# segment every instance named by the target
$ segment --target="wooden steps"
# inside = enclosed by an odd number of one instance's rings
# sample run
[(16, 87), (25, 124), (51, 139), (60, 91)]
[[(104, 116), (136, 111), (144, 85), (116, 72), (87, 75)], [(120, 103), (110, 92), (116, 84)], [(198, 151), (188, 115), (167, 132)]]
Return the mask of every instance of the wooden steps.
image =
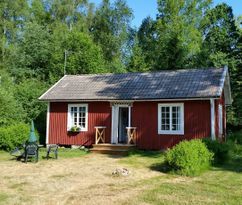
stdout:
[(93, 148), (90, 149), (91, 152), (96, 153), (104, 154), (117, 155), (124, 155), (128, 154), (128, 151), (133, 149), (134, 147), (135, 149), (135, 145), (121, 144), (93, 144)]

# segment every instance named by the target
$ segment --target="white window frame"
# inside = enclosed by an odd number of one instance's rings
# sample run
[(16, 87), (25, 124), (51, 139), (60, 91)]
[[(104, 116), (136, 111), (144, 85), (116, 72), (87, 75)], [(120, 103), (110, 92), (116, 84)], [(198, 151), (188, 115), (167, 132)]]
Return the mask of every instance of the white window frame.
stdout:
[[(175, 135), (184, 135), (184, 103), (169, 103), (163, 104), (165, 103), (159, 103), (158, 106), (158, 134)], [(161, 127), (161, 108), (164, 107), (170, 107), (170, 117), (169, 115), (170, 121), (170, 130), (162, 130)], [(180, 107), (181, 113), (181, 123), (180, 125), (181, 129), (179, 130), (171, 130), (172, 128), (172, 107)]]
[[(67, 119), (68, 117), (67, 122), (67, 131), (70, 131), (71, 129), (74, 125), (72, 125), (71, 112), (71, 107), (84, 107), (86, 108), (85, 119), (85, 128), (81, 128), (80, 132), (81, 131), (88, 131), (88, 104), (68, 104), (68, 114)], [(77, 118), (79, 122), (79, 115)]]

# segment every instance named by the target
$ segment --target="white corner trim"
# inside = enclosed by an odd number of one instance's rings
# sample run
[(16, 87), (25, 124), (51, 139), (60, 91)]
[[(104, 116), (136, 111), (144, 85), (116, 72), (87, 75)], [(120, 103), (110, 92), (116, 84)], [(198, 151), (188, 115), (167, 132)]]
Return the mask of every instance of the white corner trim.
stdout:
[(50, 114), (50, 104), (48, 101), (47, 110), (46, 125), (46, 145), (50, 144), (49, 143), (49, 128)]
[[(184, 103), (159, 103), (158, 106), (158, 134), (173, 135), (184, 135)], [(169, 106), (167, 107), (177, 106), (181, 107), (181, 130), (174, 131), (170, 130), (161, 130), (161, 107), (163, 107), (164, 106)], [(172, 113), (170, 110), (170, 129), (172, 126)]]
[(211, 138), (212, 140), (216, 140), (215, 133), (215, 101), (214, 99), (210, 99), (210, 103), (211, 115)]
[(86, 108), (85, 119), (85, 123), (86, 127), (81, 129), (81, 133), (83, 131), (88, 131), (88, 104), (84, 104), (83, 103), (79, 104), (68, 104), (68, 109), (67, 124), (67, 131), (71, 131), (70, 130), (73, 125), (72, 126), (71, 115), (71, 107), (84, 107)]
[(67, 75), (65, 75), (61, 78), (52, 86), (44, 93), (37, 99), (41, 100), (42, 100), (42, 99), (44, 96), (45, 95), (55, 87), (60, 81), (64, 79)]

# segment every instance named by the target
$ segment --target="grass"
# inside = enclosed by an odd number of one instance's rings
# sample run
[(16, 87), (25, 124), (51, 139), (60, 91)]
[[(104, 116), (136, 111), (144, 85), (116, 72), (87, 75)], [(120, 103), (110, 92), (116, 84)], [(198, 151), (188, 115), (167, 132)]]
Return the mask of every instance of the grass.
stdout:
[(11, 158), (10, 154), (8, 152), (2, 151), (0, 149), (0, 161), (5, 161)]
[[(88, 154), (89, 153), (83, 150), (78, 149), (60, 148), (59, 148), (58, 151), (58, 158), (71, 158), (80, 157)], [(6, 161), (8, 160), (15, 159), (15, 157), (11, 156), (8, 152), (0, 150), (0, 161)], [(39, 153), (39, 160), (45, 160), (46, 154), (46, 148), (40, 148)], [(50, 155), (50, 159), (53, 158), (54, 158), (54, 153), (51, 153)]]
[[(212, 204), (242, 204), (242, 145), (235, 145), (231, 160), (220, 166), (214, 166), (200, 176), (194, 177), (186, 177), (162, 172), (161, 165), (164, 161), (164, 154), (160, 152), (154, 152), (134, 151), (130, 152), (128, 156), (119, 158), (105, 155), (89, 154), (79, 150), (59, 149), (59, 160), (45, 160), (41, 159), (39, 163), (29, 163), (27, 164), (14, 161), (9, 161), (9, 154), (5, 152), (0, 152), (0, 204), (70, 204), (79, 204), (80, 200), (84, 204), (103, 204), (121, 204), (125, 205), (152, 204), (205, 204), (203, 205)], [(126, 177), (121, 176), (113, 178), (112, 173), (115, 169), (120, 167), (127, 168), (131, 174)], [(40, 149), (41, 157), (46, 154), (45, 149)]]
[[(140, 204), (144, 203), (151, 204), (213, 204), (242, 204), (242, 145), (235, 145), (237, 146), (234, 150), (232, 157), (227, 163), (218, 167), (213, 167), (199, 177), (185, 177), (167, 174), (166, 175), (158, 176), (145, 180), (141, 184), (137, 184), (137, 186), (144, 186), (148, 184), (149, 188), (144, 190), (134, 198), (127, 200), (122, 204)], [(156, 167), (156, 170), (162, 170), (161, 166), (164, 161), (164, 156), (162, 153), (148, 152), (137, 152), (129, 155), (128, 157), (121, 160), (120, 163), (129, 165), (138, 168), (145, 167), (153, 169), (152, 168)]]
[(4, 193), (0, 192), (0, 204), (5, 204), (5, 203), (9, 197), (6, 193)]
[(145, 168), (143, 167), (149, 168), (159, 166), (163, 161), (164, 163), (164, 155), (162, 152), (152, 151), (145, 151), (133, 150), (135, 151), (130, 151), (127, 157), (121, 159), (120, 162), (122, 164), (126, 164), (135, 168)]
[[(77, 149), (63, 148), (59, 148), (58, 151), (58, 157), (61, 158), (71, 158), (80, 157), (85, 155), (89, 153), (83, 150)], [(46, 150), (45, 148), (41, 148), (40, 151), (40, 155), (41, 157), (39, 158), (45, 158), (46, 156)], [(54, 153), (52, 153), (51, 152), (50, 157), (54, 157)]]

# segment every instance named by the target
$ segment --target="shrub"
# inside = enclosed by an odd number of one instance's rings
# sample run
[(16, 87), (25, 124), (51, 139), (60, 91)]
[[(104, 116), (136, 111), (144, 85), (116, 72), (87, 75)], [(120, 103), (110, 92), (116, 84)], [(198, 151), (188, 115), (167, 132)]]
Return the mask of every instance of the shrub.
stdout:
[(229, 155), (230, 147), (229, 143), (221, 143), (216, 140), (212, 140), (208, 138), (204, 139), (203, 140), (203, 141), (206, 145), (210, 152), (212, 152), (214, 154), (214, 158), (213, 163), (216, 164), (222, 164), (227, 161), (230, 157)]
[(30, 131), (30, 125), (29, 125), (22, 123), (18, 123), (13, 125), (2, 127), (0, 127), (0, 149), (2, 149), (8, 151), (13, 150), (14, 148), (19, 146), (28, 139)]
[(168, 165), (170, 168), (172, 170), (179, 174), (188, 176), (192, 176), (197, 175), (203, 171), (209, 168), (213, 155), (207, 148), (205, 144), (200, 140), (192, 140), (190, 141), (183, 141), (178, 144), (167, 152), (166, 155), (165, 160)]
[(232, 133), (228, 136), (228, 140), (235, 142), (234, 143), (242, 145), (242, 130), (240, 131), (239, 131)]

